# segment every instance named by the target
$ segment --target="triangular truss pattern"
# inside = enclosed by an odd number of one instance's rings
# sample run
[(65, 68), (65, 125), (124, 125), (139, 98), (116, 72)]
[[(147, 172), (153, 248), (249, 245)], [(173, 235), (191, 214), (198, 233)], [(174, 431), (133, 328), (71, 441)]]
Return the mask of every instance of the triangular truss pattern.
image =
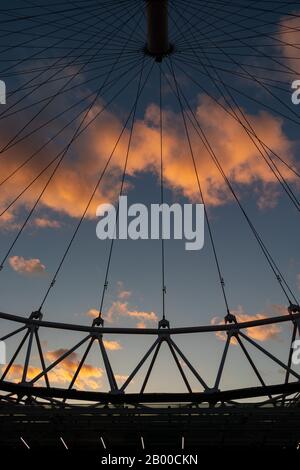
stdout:
[[(234, 322), (219, 327), (221, 331), (227, 334), (226, 340), (217, 369), (214, 385), (210, 387), (173, 339), (174, 333), (178, 332), (169, 328), (158, 328), (157, 337), (121, 386), (117, 385), (117, 380), (108, 356), (103, 338), (106, 332), (102, 319), (95, 321), (92, 327), (83, 327), (88, 334), (47, 366), (46, 365), (39, 335), (39, 328), (44, 326), (41, 312), (34, 312), (27, 320), (19, 318), (25, 325), (2, 337), (1, 340), (7, 340), (20, 333), (25, 332), (9, 362), (3, 371), (0, 381), (0, 390), (4, 383), (6, 388), (10, 382), (6, 380), (21, 350), (25, 348), (24, 362), (18, 384), (26, 388), (27, 396), (35, 396), (36, 384), (42, 377), (45, 381), (46, 388), (51, 389), (51, 384), (49, 378), (49, 373), (80, 348), (84, 346), (83, 353), (69, 384), (63, 399), (64, 404), (68, 398), (68, 394), (74, 387), (94, 343), (98, 344), (110, 390), (107, 395), (112, 397), (117, 395), (122, 396), (125, 403), (130, 394), (125, 392), (147, 361), (150, 360), (138, 395), (142, 403), (145, 392), (163, 343), (167, 345), (180, 376), (187, 390), (186, 395), (191, 398), (199, 394), (194, 392), (184, 369), (185, 366), (203, 389), (202, 395), (221, 396), (222, 392), (220, 387), (229, 349), (233, 339), (240, 348), (245, 358), (250, 365), (261, 387), (262, 393), (267, 398), (267, 402), (276, 405), (285, 403), (285, 397), (292, 393), (284, 392), (280, 395), (271, 393), (270, 386), (266, 382), (246, 346), (246, 342), (285, 371), (284, 385), (289, 386), (291, 377), (297, 380), (293, 384), (300, 383), (300, 376), (292, 367), (293, 344), (300, 331), (300, 312), (292, 313), (290, 317), (281, 318), (281, 321), (292, 321), (293, 325), (290, 344), (286, 363), (279, 359), (247, 334), (243, 333), (244, 328), (250, 329), (259, 325), (270, 324), (270, 319), (251, 322), (252, 325)], [(30, 366), (34, 341), (36, 345), (41, 365), (41, 371), (33, 377), (28, 379), (28, 371)], [(213, 327), (199, 327), (199, 331), (203, 330), (216, 332), (219, 328)], [(122, 329), (115, 328), (116, 332), (122, 333)], [(128, 329), (124, 329), (124, 333), (128, 333)], [(49, 321), (44, 325), (49, 327)], [(115, 330), (110, 328), (109, 333)], [(57, 329), (59, 324), (54, 324)], [(133, 333), (139, 333), (134, 329)]]

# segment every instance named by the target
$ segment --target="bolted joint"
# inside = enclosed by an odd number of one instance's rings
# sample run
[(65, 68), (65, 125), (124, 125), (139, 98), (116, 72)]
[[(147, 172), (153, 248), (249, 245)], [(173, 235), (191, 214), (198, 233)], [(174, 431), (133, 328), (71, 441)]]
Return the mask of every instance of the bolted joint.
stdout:
[(103, 327), (104, 325), (104, 321), (100, 314), (98, 317), (93, 320), (92, 325), (94, 327)]
[(300, 313), (300, 306), (295, 304), (290, 304), (288, 308), (288, 310), (289, 314)]
[(163, 329), (165, 328), (169, 329), (170, 328), (170, 324), (169, 321), (164, 318), (163, 319), (159, 321), (158, 326), (159, 329)]
[(232, 314), (228, 311), (227, 315), (224, 317), (225, 323), (225, 324), (229, 323), (232, 324), (230, 323), (235, 323), (235, 324), (237, 323), (236, 316)]
[(103, 334), (99, 331), (100, 332), (92, 332), (90, 333), (90, 337), (93, 342), (96, 340), (101, 340), (103, 338)]
[(30, 314), (29, 319), (32, 320), (36, 320), (41, 321), (43, 317), (43, 315), (41, 311), (39, 310), (35, 311), (34, 311)]
[(237, 338), (239, 333), (239, 330), (238, 330), (234, 328), (232, 329), (231, 329), (226, 332), (228, 337), (231, 339), (232, 337)]

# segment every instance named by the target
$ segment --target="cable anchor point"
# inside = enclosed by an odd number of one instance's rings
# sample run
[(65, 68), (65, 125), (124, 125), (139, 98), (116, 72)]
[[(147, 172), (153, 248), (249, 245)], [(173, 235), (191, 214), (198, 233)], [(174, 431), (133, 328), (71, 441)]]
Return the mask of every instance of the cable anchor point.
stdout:
[(30, 314), (29, 319), (32, 320), (39, 320), (41, 321), (43, 317), (43, 315), (41, 311), (39, 310), (35, 311), (34, 311)]
[(300, 313), (300, 306), (295, 304), (290, 303), (289, 308), (288, 306), (288, 311), (290, 315), (295, 314)]
[(159, 321), (158, 326), (158, 328), (161, 329), (169, 329), (170, 327), (170, 322), (164, 318), (163, 318)]
[(234, 315), (229, 311), (228, 311), (226, 316), (224, 318), (225, 324), (230, 324), (234, 323), (237, 324), (237, 320), (235, 315)]
[(92, 325), (94, 327), (103, 327), (104, 325), (104, 319), (102, 318), (102, 314), (100, 311), (98, 316), (99, 317), (97, 317), (93, 320)]

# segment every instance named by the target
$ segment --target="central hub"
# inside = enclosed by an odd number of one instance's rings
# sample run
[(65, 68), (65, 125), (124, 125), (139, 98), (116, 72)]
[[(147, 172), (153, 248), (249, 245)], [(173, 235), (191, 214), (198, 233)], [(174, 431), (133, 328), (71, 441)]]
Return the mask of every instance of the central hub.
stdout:
[(167, 55), (172, 51), (172, 47), (169, 42), (168, 31), (168, 0), (147, 0), (147, 19), (148, 29), (147, 40), (146, 53), (156, 58), (157, 61), (161, 61), (163, 57)]

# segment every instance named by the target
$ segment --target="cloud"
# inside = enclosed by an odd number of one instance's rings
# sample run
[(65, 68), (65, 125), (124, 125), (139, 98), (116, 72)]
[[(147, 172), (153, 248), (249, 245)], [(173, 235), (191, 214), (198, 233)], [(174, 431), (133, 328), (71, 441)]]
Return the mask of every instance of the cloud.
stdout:
[(118, 291), (117, 294), (118, 299), (123, 300), (127, 300), (131, 297), (132, 293), (131, 291), (127, 290), (124, 288), (124, 284), (122, 281), (118, 281), (117, 286)]
[[(10, 381), (17, 383), (21, 381), (23, 372), (23, 365), (19, 364), (13, 364), (11, 367), (7, 377), (8, 377)], [(37, 376), (41, 371), (42, 370), (38, 368), (33, 366), (29, 366), (28, 368), (27, 375), (27, 380), (30, 380)], [(6, 370), (3, 366), (2, 371)]]
[(129, 291), (124, 290), (118, 293), (118, 297), (120, 300), (124, 300), (128, 299), (131, 295), (131, 292)]
[(274, 304), (272, 305), (271, 306), (271, 313), (280, 316), (287, 315), (288, 313), (287, 307), (283, 305), (278, 304)]
[[(269, 194), (273, 187), (277, 187), (277, 181), (242, 126), (237, 122), (216, 103), (207, 96), (199, 95), (196, 111), (199, 122), (221, 163), (225, 172), (233, 182), (246, 186), (263, 184), (268, 188)], [(192, 200), (199, 200), (198, 188), (186, 137), (182, 125), (181, 116), (171, 111), (164, 111), (164, 136), (163, 143), (165, 174), (165, 181), (168, 186), (175, 191), (179, 191)], [(155, 105), (150, 105), (145, 112), (144, 120), (137, 122), (133, 139), (131, 155), (128, 166), (128, 172), (133, 175), (142, 171), (159, 171), (159, 147), (160, 143), (159, 124), (159, 108)], [(223, 179), (195, 132), (191, 130), (190, 135), (199, 171), (200, 179), (205, 198), (205, 202), (211, 205), (219, 206), (231, 200), (231, 196)], [(285, 135), (283, 129), (283, 121), (267, 113), (262, 111), (255, 115), (250, 114), (243, 110), (253, 128), (257, 130), (260, 137), (267, 145), (289, 162), (293, 162), (293, 144)], [(288, 180), (296, 181), (296, 177), (282, 167), (283, 176)]]
[(153, 312), (149, 312), (133, 310), (127, 310), (127, 316), (131, 318), (140, 319), (141, 319), (148, 322), (154, 322), (158, 321), (158, 319), (157, 315)]
[(61, 223), (60, 222), (56, 220), (52, 220), (47, 218), (41, 217), (37, 217), (39, 218), (35, 218), (33, 223), (34, 223), (35, 226), (41, 228), (59, 228), (61, 227)]
[[(66, 157), (41, 199), (41, 205), (58, 213), (74, 217), (81, 217), (98, 176), (101, 172), (114, 146), (122, 126), (119, 116), (105, 111), (78, 140), (72, 149), (72, 158)], [(274, 175), (260, 156), (258, 151), (242, 127), (216, 103), (206, 96), (200, 95), (195, 112), (201, 125), (221, 162), (225, 172), (233, 182), (245, 186), (262, 184), (277, 187), (278, 183)], [(178, 191), (192, 200), (199, 200), (196, 179), (180, 114), (165, 110), (163, 114), (164, 126), (163, 147), (166, 185), (174, 191)], [(160, 158), (159, 108), (153, 104), (147, 107), (143, 118), (136, 121), (129, 158), (127, 171), (132, 177), (152, 170), (159, 178)], [(231, 198), (223, 179), (196, 134), (191, 129), (191, 138), (200, 176), (206, 203), (217, 206), (227, 203)], [(251, 114), (244, 111), (246, 116), (263, 141), (292, 165), (294, 164), (294, 145), (285, 134), (282, 120), (262, 111), (257, 114)], [(118, 194), (128, 139), (128, 128), (117, 148), (111, 165), (101, 184), (87, 213), (87, 218), (94, 218), (96, 208), (100, 203), (115, 200)], [(6, 207), (12, 200), (39, 172), (55, 154), (56, 149), (51, 147), (51, 151), (44, 151), (38, 158), (34, 159), (19, 172), (7, 183), (2, 186), (0, 201), (0, 210)], [(31, 139), (30, 143), (22, 141), (22, 149), (13, 148), (7, 152), (7, 158), (1, 162), (1, 174), (5, 177), (19, 165), (43, 140), (43, 135)], [(10, 219), (5, 224), (14, 223), (19, 214), (20, 208), (30, 208), (50, 175), (49, 169), (18, 201), (10, 212)], [(296, 177), (285, 167), (281, 167), (282, 175), (290, 182), (296, 182)], [(2, 129), (0, 144), (7, 140), (6, 129)], [(100, 109), (99, 105), (93, 111), (92, 116)]]
[[(72, 151), (68, 152), (62, 164), (41, 199), (41, 206), (72, 217), (79, 217), (83, 212), (98, 177), (102, 170), (105, 163), (113, 148), (115, 140), (121, 129), (121, 123), (120, 118), (106, 111), (97, 121), (97, 125), (91, 125), (88, 130), (72, 147)], [(22, 189), (26, 186), (56, 157), (71, 137), (74, 129), (70, 129), (65, 132), (63, 141), (59, 144), (48, 146), (34, 158), (1, 187), (0, 212), (17, 196)], [(40, 132), (7, 151), (5, 161), (1, 160), (1, 180), (5, 178), (10, 174), (31, 155), (47, 141), (56, 130), (55, 126), (59, 127), (62, 123), (57, 120), (51, 128)], [(9, 212), (17, 219), (21, 209), (31, 207), (47, 181), (54, 167), (55, 162), (22, 196)], [(99, 191), (87, 215), (94, 218), (96, 207), (99, 203), (113, 199), (116, 195), (116, 190), (112, 184), (121, 173), (122, 162), (118, 161), (110, 174), (106, 175)], [(0, 133), (0, 148), (4, 145), (20, 126), (16, 120), (6, 127), (2, 125)], [(100, 110), (100, 104), (89, 117), (90, 120), (96, 112)], [(126, 144), (124, 140), (121, 145), (124, 152)]]
[[(48, 374), (49, 381), (51, 386), (64, 387), (68, 387), (78, 366), (79, 361), (75, 358), (66, 360), (51, 370)], [(95, 390), (101, 388), (101, 379), (103, 376), (103, 370), (100, 368), (96, 368), (89, 364), (84, 364), (76, 381), (74, 388), (85, 390)], [(11, 368), (8, 376), (10, 381), (18, 383), (21, 379), (23, 371), (23, 365), (19, 364), (14, 364)], [(28, 366), (27, 380), (32, 380), (42, 371), (39, 367)], [(42, 377), (38, 382), (45, 381)]]
[(259, 209), (263, 210), (272, 209), (276, 207), (278, 198), (279, 198), (280, 192), (277, 187), (271, 184), (270, 185), (266, 184), (264, 184), (260, 189), (256, 191), (258, 195), (257, 201), (257, 205)]
[(41, 263), (41, 262), (38, 258), (28, 259), (23, 258), (25, 257), (19, 256), (13, 256), (9, 258), (9, 263), (13, 270), (20, 274), (32, 276), (39, 276), (44, 274), (46, 270), (46, 269), (45, 265)]
[[(75, 352), (73, 352), (63, 361), (50, 371), (49, 379), (53, 385), (65, 386), (70, 383), (77, 369), (80, 360), (79, 355)], [(88, 389), (95, 390), (101, 388), (101, 380), (103, 377), (103, 369), (99, 367), (95, 367), (89, 363), (85, 363), (82, 367), (75, 384), (75, 387), (79, 389)], [(63, 355), (68, 350), (62, 349), (52, 351), (48, 351), (45, 356), (49, 362), (53, 362)]]
[(145, 328), (148, 323), (152, 324), (157, 322), (158, 318), (155, 312), (151, 311), (149, 312), (145, 311), (133, 310), (130, 309), (127, 302), (114, 301), (111, 306), (108, 310), (105, 316), (105, 320), (111, 323), (115, 322), (119, 317), (126, 317), (132, 319), (136, 321), (136, 326), (139, 328)]
[[(155, 312), (151, 311), (142, 311), (130, 309), (127, 302), (122, 302), (118, 300), (113, 302), (103, 317), (106, 322), (112, 323), (116, 322), (120, 317), (126, 317), (132, 319), (136, 321), (136, 327), (141, 328), (145, 328), (149, 324), (157, 323), (158, 318)], [(90, 309), (84, 314), (91, 318), (97, 318), (100, 312), (96, 309)]]
[(5, 232), (14, 231), (20, 229), (21, 225), (20, 223), (16, 221), (16, 217), (14, 211), (10, 210), (6, 212), (0, 217), (0, 229)]
[[(124, 382), (128, 379), (128, 375), (125, 375), (115, 374), (115, 377), (117, 382), (119, 386), (123, 385)], [(132, 380), (131, 383), (134, 383), (134, 380)]]
[[(273, 324), (269, 325), (265, 325), (260, 327), (255, 327), (247, 328), (243, 331), (251, 338), (262, 342), (267, 341), (271, 339), (277, 339), (281, 331), (277, 324)], [(251, 315), (244, 312), (244, 310), (240, 305), (237, 310), (230, 312), (236, 316), (238, 322), (245, 322), (266, 319), (269, 315), (266, 313), (262, 312)], [(224, 321), (218, 317), (214, 317), (211, 321), (211, 325), (223, 325)], [(220, 331), (216, 332), (216, 336), (223, 341), (227, 339), (227, 335), (226, 332)], [(233, 343), (236, 344), (236, 342), (233, 338)]]
[[(80, 356), (75, 352), (73, 352), (64, 360), (47, 373), (51, 386), (68, 387), (78, 367), (80, 360)], [(82, 367), (75, 383), (74, 388), (82, 390), (98, 390), (103, 388), (104, 369), (96, 367), (86, 362)], [(12, 381), (18, 383), (21, 379), (23, 371), (23, 365), (19, 364), (15, 364), (11, 367), (8, 378)], [(52, 363), (64, 354), (67, 350), (62, 348), (55, 350), (46, 352), (45, 357), (50, 363)], [(27, 376), (27, 380), (32, 380), (42, 371), (39, 367), (29, 366)], [(116, 380), (122, 382), (128, 377), (120, 374), (115, 374)], [(116, 348), (118, 346), (117, 342), (113, 342), (109, 342), (111, 346), (114, 343)], [(41, 382), (45, 379), (41, 378), (38, 382)]]
[[(79, 389), (87, 389), (95, 390), (103, 387), (104, 370), (100, 367), (96, 367), (86, 362), (82, 367), (74, 386)], [(73, 352), (63, 361), (53, 369), (53, 373), (49, 378), (53, 382), (62, 385), (67, 385), (72, 380), (73, 376), (77, 369), (81, 357), (75, 352)], [(51, 362), (55, 361), (64, 354), (67, 350), (63, 349), (46, 352), (46, 358)], [(113, 345), (116, 349), (120, 349), (118, 343), (113, 341), (105, 341), (105, 347), (109, 343), (111, 350)], [(122, 380), (124, 376), (116, 373), (116, 379)]]
[(130, 298), (128, 297), (131, 297), (132, 292), (129, 290), (122, 290), (118, 292), (118, 299), (122, 300), (126, 300)]
[(113, 351), (116, 351), (122, 349), (122, 347), (120, 343), (118, 341), (104, 340), (103, 342), (106, 349)]
[(93, 319), (98, 317), (99, 315), (99, 310), (92, 308), (93, 309), (89, 309), (86, 313), (85, 311), (85, 315), (91, 318), (93, 318)]

